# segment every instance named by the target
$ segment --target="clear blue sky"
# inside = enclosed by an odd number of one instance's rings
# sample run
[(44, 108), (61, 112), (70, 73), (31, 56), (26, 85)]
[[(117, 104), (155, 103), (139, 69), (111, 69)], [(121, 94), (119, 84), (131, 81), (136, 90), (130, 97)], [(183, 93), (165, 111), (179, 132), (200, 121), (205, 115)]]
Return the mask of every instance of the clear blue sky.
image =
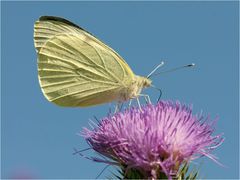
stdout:
[[(87, 108), (62, 108), (48, 102), (43, 96), (38, 83), (37, 74), (37, 58), (33, 44), (33, 24), (41, 15), (54, 15), (66, 18), (85, 28), (113, 48), (125, 59), (136, 74), (146, 75), (163, 59), (166, 65), (160, 70), (166, 70), (170, 68), (194, 62), (197, 66), (192, 69), (187, 69), (159, 76), (153, 79), (153, 83), (163, 91), (162, 99), (180, 100), (181, 102), (192, 103), (195, 113), (202, 110), (213, 118), (217, 115), (220, 117), (216, 128), (216, 133), (224, 133), (226, 140), (214, 153), (227, 168), (221, 167), (205, 157), (201, 167), (201, 176), (207, 178), (238, 178), (239, 161), (239, 119), (238, 112), (239, 108), (238, 99), (239, 82), (238, 73), (239, 68), (238, 39), (238, 2), (2, 2), (2, 40), (1, 72), (2, 78), (2, 120), (1, 124), (2, 156), (2, 177), (6, 178), (24, 172), (35, 178), (95, 178), (105, 165), (94, 163), (81, 157), (72, 155), (73, 148), (83, 149), (88, 147), (83, 138), (76, 135), (84, 127), (88, 127), (89, 120), (95, 115), (100, 118), (106, 115), (110, 104)], [(157, 98), (158, 93), (153, 90), (147, 90), (153, 100)], [(107, 169), (101, 177), (103, 178), (110, 174)], [(95, 155), (91, 151), (84, 154), (88, 155)]]

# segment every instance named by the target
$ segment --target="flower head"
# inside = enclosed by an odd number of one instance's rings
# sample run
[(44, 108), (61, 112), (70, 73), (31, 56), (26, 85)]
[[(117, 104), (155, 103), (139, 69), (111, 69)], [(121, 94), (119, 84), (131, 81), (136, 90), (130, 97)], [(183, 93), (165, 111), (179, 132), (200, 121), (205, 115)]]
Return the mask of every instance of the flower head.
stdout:
[(108, 117), (102, 119), (97, 128), (90, 130), (85, 128), (83, 133), (87, 141), (95, 151), (111, 159), (122, 167), (128, 170), (135, 169), (142, 173), (142, 178), (158, 178), (159, 174), (163, 173), (168, 177), (173, 177), (177, 172), (180, 166), (184, 162), (188, 162), (201, 156), (207, 156), (214, 160), (216, 159), (209, 153), (222, 143), (223, 139), (221, 135), (215, 136), (212, 135), (214, 128), (214, 121), (209, 121), (209, 117), (205, 117), (201, 115), (193, 115), (190, 106), (182, 105), (178, 102), (174, 103), (170, 101), (161, 101), (156, 105), (148, 105), (141, 108), (143, 109), (133, 108), (120, 112)]

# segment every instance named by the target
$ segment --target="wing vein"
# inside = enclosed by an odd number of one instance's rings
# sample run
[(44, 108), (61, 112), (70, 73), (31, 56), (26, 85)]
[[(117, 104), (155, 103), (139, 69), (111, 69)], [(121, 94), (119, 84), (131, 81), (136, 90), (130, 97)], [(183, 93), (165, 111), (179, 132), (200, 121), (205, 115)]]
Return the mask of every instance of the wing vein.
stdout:
[[(51, 65), (56, 67), (56, 68), (60, 66), (55, 64), (57, 63), (45, 62), (38, 62), (39, 66), (41, 63), (42, 65), (45, 64), (46, 66)], [(76, 72), (74, 71), (75, 69), (65, 66), (61, 65), (61, 68), (65, 68), (63, 69), (68, 70), (72, 72)], [(39, 67), (38, 69), (45, 70), (43, 68)], [(53, 67), (52, 69), (54, 69)]]
[[(77, 94), (89, 91), (93, 90), (96, 88), (91, 88), (83, 91), (79, 91), (67, 94), (61, 96), (51, 99), (48, 100), (52, 101), (56, 101), (57, 100), (68, 96)], [(111, 87), (102, 91), (96, 91), (92, 94), (95, 94), (101, 92), (108, 91), (116, 88)], [(107, 86), (103, 87), (105, 86), (101, 87), (102, 88), (106, 88), (110, 86)]]
[[(113, 76), (111, 72), (110, 73), (108, 69), (101, 66), (97, 64), (84, 54), (82, 52), (78, 51), (79, 52), (84, 56), (86, 57), (97, 66), (107, 71), (110, 76), (111, 74), (111, 77), (115, 79), (117, 82), (122, 84), (122, 81), (114, 76)], [(87, 42), (88, 41), (83, 41), (83, 42), (87, 44), (94, 49), (97, 54), (99, 53), (97, 52), (95, 47)], [(79, 38), (82, 42), (82, 39), (81, 39), (77, 36), (75, 37)], [(100, 55), (99, 57), (101, 58)]]
[[(49, 84), (45, 85), (41, 85), (42, 88), (53, 87), (51, 86), (61, 85), (68, 84), (74, 82), (76, 82), (76, 80), (69, 80), (67, 81), (63, 81)], [(82, 84), (84, 84), (83, 82)], [(81, 85), (80, 83), (79, 85)], [(66, 88), (68, 88), (67, 86)]]
[(45, 69), (38, 69), (38, 71), (43, 71), (56, 72), (68, 73), (72, 73), (70, 74), (74, 73), (71, 71), (59, 70), (51, 69), (47, 69), (43, 68)]

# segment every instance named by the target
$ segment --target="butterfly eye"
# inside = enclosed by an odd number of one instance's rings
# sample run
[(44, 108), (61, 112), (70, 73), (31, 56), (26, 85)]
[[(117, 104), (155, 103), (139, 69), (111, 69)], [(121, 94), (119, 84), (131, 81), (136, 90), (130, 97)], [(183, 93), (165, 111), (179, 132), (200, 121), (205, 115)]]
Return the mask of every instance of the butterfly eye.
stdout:
[(143, 82), (143, 87), (149, 87), (151, 83), (152, 82), (147, 79), (144, 79)]

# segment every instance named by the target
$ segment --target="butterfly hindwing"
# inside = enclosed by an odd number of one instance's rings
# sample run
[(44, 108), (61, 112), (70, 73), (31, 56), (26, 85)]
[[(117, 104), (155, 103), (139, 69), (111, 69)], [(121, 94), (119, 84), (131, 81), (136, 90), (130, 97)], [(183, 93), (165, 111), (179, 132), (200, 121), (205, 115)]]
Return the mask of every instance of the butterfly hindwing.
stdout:
[(39, 78), (42, 90), (49, 101), (53, 102), (61, 106), (81, 106), (81, 102), (90, 96), (98, 95), (103, 92), (108, 93), (110, 99), (102, 98), (102, 102), (97, 103), (102, 103), (112, 101), (116, 98), (117, 93), (111, 97), (109, 93), (114, 94), (112, 91), (116, 92), (120, 89), (125, 86), (124, 82), (127, 75), (123, 68), (123, 64), (115, 59), (114, 54), (105, 51), (107, 50), (92, 41), (77, 35), (78, 34), (60, 34), (47, 41), (43, 47), (39, 50), (38, 64)]

